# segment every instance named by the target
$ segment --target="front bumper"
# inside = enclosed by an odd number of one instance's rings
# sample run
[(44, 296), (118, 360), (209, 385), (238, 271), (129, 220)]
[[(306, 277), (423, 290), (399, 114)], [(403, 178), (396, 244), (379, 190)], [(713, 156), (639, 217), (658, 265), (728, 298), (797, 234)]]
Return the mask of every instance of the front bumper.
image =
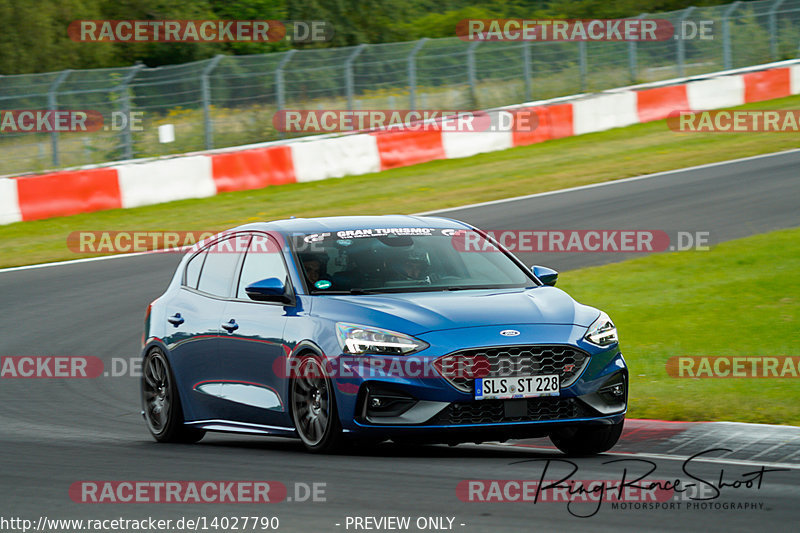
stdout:
[[(512, 326), (522, 332), (513, 345), (528, 344), (532, 346), (553, 345), (574, 347), (589, 355), (577, 378), (568, 379), (569, 386), (562, 388), (559, 396), (508, 400), (475, 400), (472, 391), (461, 390), (435, 370), (420, 376), (410, 376), (402, 371), (409, 356), (381, 356), (380, 372), (371, 364), (368, 372), (355, 372), (351, 377), (334, 379), (340, 417), (345, 431), (380, 438), (400, 437), (430, 441), (498, 440), (545, 436), (558, 426), (581, 424), (612, 424), (623, 420), (627, 407), (628, 373), (626, 365), (617, 345), (603, 349), (582, 340), (585, 328), (568, 325)], [(414, 355), (431, 363), (442, 356), (465, 350), (497, 346), (497, 327), (429, 333), (419, 337), (430, 344), (430, 348)]]

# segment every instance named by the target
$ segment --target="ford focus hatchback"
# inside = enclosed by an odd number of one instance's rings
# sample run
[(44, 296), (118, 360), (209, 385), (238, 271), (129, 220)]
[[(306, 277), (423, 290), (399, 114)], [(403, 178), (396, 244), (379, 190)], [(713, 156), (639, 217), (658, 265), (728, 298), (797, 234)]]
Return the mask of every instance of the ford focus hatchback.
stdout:
[(628, 371), (619, 349), (616, 328), (606, 313), (578, 303), (555, 286), (557, 273), (545, 267), (527, 267), (484, 232), (464, 223), (438, 217), (380, 216), (297, 219), (244, 225), (209, 238), (184, 256), (166, 292), (150, 304), (146, 314), (141, 389), (143, 416), (152, 435), (160, 442), (195, 442), (208, 431), (237, 432), (299, 438), (310, 451), (327, 452), (353, 444), (385, 441), (446, 443), (477, 442), (548, 436), (559, 449), (571, 455), (596, 454), (612, 448), (621, 434), (627, 407)]

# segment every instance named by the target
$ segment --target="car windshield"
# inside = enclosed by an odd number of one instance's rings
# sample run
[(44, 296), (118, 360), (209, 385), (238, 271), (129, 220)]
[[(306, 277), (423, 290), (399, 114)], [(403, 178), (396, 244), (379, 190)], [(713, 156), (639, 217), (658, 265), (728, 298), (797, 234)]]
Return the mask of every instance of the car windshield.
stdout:
[(508, 256), (482, 237), (477, 232), (453, 229), (415, 228), (366, 228), (314, 234), (293, 235), (290, 240), (310, 291), (315, 294), (434, 291), (491, 288), (523, 288), (537, 285), (531, 276)]

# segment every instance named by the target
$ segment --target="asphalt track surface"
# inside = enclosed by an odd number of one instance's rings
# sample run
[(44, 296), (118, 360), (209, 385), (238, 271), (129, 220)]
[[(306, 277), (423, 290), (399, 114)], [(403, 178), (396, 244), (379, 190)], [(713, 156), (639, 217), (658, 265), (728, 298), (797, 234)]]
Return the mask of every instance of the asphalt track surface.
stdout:
[[(37, 522), (40, 516), (59, 519), (220, 517), (225, 516), (278, 516), (282, 531), (355, 531), (346, 527), (348, 516), (412, 516), (412, 525), (417, 517), (452, 516), (455, 531), (705, 530), (718, 531), (789, 530), (800, 519), (800, 435), (797, 429), (719, 424), (681, 424), (631, 421), (613, 454), (574, 460), (579, 468), (573, 479), (620, 479), (624, 465), (607, 461), (623, 458), (651, 460), (658, 470), (649, 479), (688, 479), (682, 468), (687, 457), (710, 448), (727, 448), (691, 462), (689, 471), (705, 480), (733, 482), (762, 465), (789, 470), (765, 473), (761, 488), (724, 488), (720, 497), (695, 508), (623, 510), (605, 502), (594, 516), (579, 519), (562, 503), (473, 503), (460, 501), (455, 493), (459, 481), (471, 479), (538, 479), (547, 459), (563, 459), (545, 440), (499, 445), (432, 446), (408, 449), (389, 444), (338, 456), (316, 456), (305, 453), (296, 441), (210, 433), (197, 445), (160, 445), (152, 441), (139, 414), (138, 379), (120, 368), (118, 360), (137, 359), (145, 305), (163, 291), (178, 260), (177, 255), (159, 254), (33, 269), (0, 272), (0, 355), (91, 355), (103, 358), (106, 370), (126, 374), (92, 379), (0, 379), (0, 531), (14, 531), (12, 524), (1, 521), (15, 516)], [(644, 179), (450, 211), (442, 214), (492, 229), (654, 229), (709, 232), (713, 243), (800, 224), (800, 151), (669, 173)], [(285, 483), (292, 498), (296, 483), (325, 483), (325, 501), (265, 504), (113, 504), (95, 505), (74, 503), (67, 494), (71, 483), (82, 480), (271, 480)], [(625, 259), (627, 254), (560, 254), (526, 255), (522, 259), (563, 270)], [(587, 503), (570, 508), (576, 514), (590, 514), (597, 504)], [(549, 474), (563, 472), (566, 464), (552, 463)], [(724, 509), (731, 504), (750, 504), (756, 509)], [(630, 462), (631, 473), (642, 465)]]

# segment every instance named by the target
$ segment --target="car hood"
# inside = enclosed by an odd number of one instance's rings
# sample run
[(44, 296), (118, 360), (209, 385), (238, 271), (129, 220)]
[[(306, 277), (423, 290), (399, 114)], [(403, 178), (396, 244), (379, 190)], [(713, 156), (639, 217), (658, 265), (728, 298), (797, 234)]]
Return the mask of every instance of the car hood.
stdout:
[(600, 314), (596, 309), (577, 303), (567, 293), (547, 285), (528, 289), (518, 289), (421, 292), (397, 294), (353, 295), (333, 295), (316, 298), (313, 307), (313, 314), (339, 321), (375, 326), (395, 330), (413, 335), (429, 331), (481, 326), (524, 324), (568, 324), (588, 327)]

